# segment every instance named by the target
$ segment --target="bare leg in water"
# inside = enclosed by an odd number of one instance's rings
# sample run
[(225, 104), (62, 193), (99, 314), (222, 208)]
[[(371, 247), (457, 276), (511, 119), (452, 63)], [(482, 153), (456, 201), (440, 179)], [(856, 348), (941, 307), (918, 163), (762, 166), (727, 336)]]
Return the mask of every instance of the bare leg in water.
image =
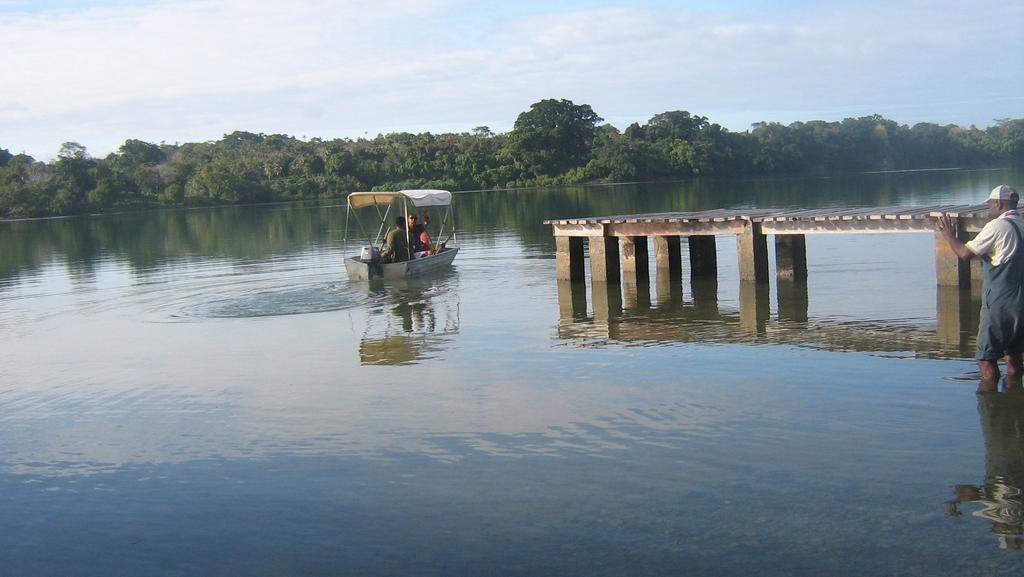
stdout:
[(1006, 374), (1009, 378), (1011, 376), (1020, 377), (1024, 372), (1024, 366), (1022, 366), (1022, 356), (1020, 352), (1008, 354), (1005, 358), (1006, 366), (1007, 364)]
[(997, 361), (993, 360), (979, 360), (978, 365), (982, 381), (989, 381), (998, 382), (1000, 376), (1000, 372), (998, 366)]

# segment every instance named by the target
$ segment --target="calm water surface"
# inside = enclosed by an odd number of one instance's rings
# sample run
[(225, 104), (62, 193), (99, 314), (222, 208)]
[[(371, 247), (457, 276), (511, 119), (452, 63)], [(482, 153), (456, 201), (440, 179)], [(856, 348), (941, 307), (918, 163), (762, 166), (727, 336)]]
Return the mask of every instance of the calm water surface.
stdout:
[(468, 193), (456, 197), (462, 251), (450, 273), (410, 283), (350, 283), (343, 274), (343, 206), (266, 206), (0, 223), (0, 575), (1019, 575), (1024, 569), (1020, 540), (1024, 472), (1024, 393), (977, 394), (972, 342), (977, 313), (949, 322), (935, 286), (932, 235), (810, 236), (808, 285), (744, 288), (738, 280), (734, 241), (720, 238), (718, 285), (653, 282), (648, 288), (559, 290), (554, 271), (554, 242), (543, 218), (726, 207), (913, 205), (980, 202), (997, 182), (1023, 183), (1021, 171), (997, 170), (870, 175), (828, 179), (707, 180), (670, 184)]

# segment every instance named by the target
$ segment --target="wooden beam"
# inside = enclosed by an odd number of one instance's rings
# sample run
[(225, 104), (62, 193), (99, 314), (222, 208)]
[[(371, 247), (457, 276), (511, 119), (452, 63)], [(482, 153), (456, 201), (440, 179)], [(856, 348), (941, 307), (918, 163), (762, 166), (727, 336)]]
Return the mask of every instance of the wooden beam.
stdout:
[(556, 243), (556, 279), (574, 282), (583, 282), (585, 277), (584, 252), (583, 237), (572, 237), (561, 236), (555, 237)]
[(867, 234), (874, 233), (883, 234), (894, 233), (931, 232), (935, 230), (934, 220), (930, 219), (898, 220), (878, 219), (880, 220), (834, 220), (814, 221), (794, 220), (766, 222), (762, 222), (762, 233), (779, 235), (790, 234)]
[(697, 236), (691, 236), (687, 238), (691, 274), (692, 278), (717, 278), (717, 253), (716, 240), (715, 236), (707, 235), (701, 235)]
[(585, 223), (583, 224), (552, 224), (553, 234), (556, 237), (566, 236), (570, 237), (574, 236), (583, 237), (596, 237), (605, 236), (605, 229), (604, 225), (593, 223)]
[(759, 283), (768, 283), (768, 257), (766, 236), (761, 232), (761, 224), (751, 222), (737, 238), (737, 247), (740, 277), (741, 281), (753, 281)]
[(807, 278), (806, 235), (788, 235), (775, 235), (776, 259), (776, 270), (778, 279), (788, 279), (799, 280)]
[(626, 282), (645, 286), (649, 284), (649, 265), (648, 238), (644, 236), (636, 236), (634, 237), (623, 237), (621, 249), (622, 259), (622, 270)]
[(607, 283), (620, 284), (619, 240), (614, 237), (590, 237), (589, 246), (592, 283)]
[(679, 236), (702, 235), (734, 235), (740, 233), (746, 226), (747, 221), (740, 219), (734, 219), (717, 222), (712, 221), (704, 222), (693, 221), (683, 222), (662, 221), (644, 222), (630, 222), (605, 224), (607, 235), (612, 236), (624, 237), (629, 236)]

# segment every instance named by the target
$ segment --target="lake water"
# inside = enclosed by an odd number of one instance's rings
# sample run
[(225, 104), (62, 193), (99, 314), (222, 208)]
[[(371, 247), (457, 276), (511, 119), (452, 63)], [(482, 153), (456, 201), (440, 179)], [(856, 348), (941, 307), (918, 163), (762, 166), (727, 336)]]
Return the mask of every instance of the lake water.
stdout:
[(549, 218), (709, 208), (954, 204), (979, 202), (999, 182), (1024, 183), (1021, 171), (984, 170), (765, 180), (740, 179), (460, 194), (456, 196), (461, 251), (451, 272), (415, 282), (375, 284), (349, 282), (343, 272), (343, 205), (276, 205), (0, 223), (0, 575), (262, 575), (1020, 575), (1024, 565), (1020, 531), (1024, 510), (1024, 392), (978, 394), (973, 352), (977, 311), (948, 326), (935, 285), (933, 237), (929, 234), (808, 236), (809, 279), (806, 285), (750, 289), (738, 281), (734, 240), (720, 238), (718, 285), (653, 282), (648, 289), (558, 291)]

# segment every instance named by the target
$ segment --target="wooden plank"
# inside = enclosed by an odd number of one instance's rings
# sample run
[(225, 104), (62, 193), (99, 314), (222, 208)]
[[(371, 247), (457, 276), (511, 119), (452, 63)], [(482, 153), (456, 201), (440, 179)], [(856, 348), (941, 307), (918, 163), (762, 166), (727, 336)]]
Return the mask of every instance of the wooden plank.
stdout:
[(874, 220), (824, 221), (795, 221), (763, 223), (763, 234), (868, 234), (875, 233), (934, 232), (934, 226), (932, 222), (925, 220), (889, 220), (878, 219)]
[(691, 221), (674, 223), (666, 222), (647, 224), (614, 223), (606, 226), (605, 232), (609, 236), (621, 237), (626, 236), (665, 236), (674, 235), (679, 236), (702, 235), (733, 235), (741, 233), (747, 221), (734, 220), (720, 223)]
[(569, 224), (556, 224), (552, 226), (553, 230), (553, 235), (557, 237), (564, 236), (570, 237), (577, 236), (590, 237), (605, 236), (605, 226), (598, 224), (583, 224), (579, 225)]

